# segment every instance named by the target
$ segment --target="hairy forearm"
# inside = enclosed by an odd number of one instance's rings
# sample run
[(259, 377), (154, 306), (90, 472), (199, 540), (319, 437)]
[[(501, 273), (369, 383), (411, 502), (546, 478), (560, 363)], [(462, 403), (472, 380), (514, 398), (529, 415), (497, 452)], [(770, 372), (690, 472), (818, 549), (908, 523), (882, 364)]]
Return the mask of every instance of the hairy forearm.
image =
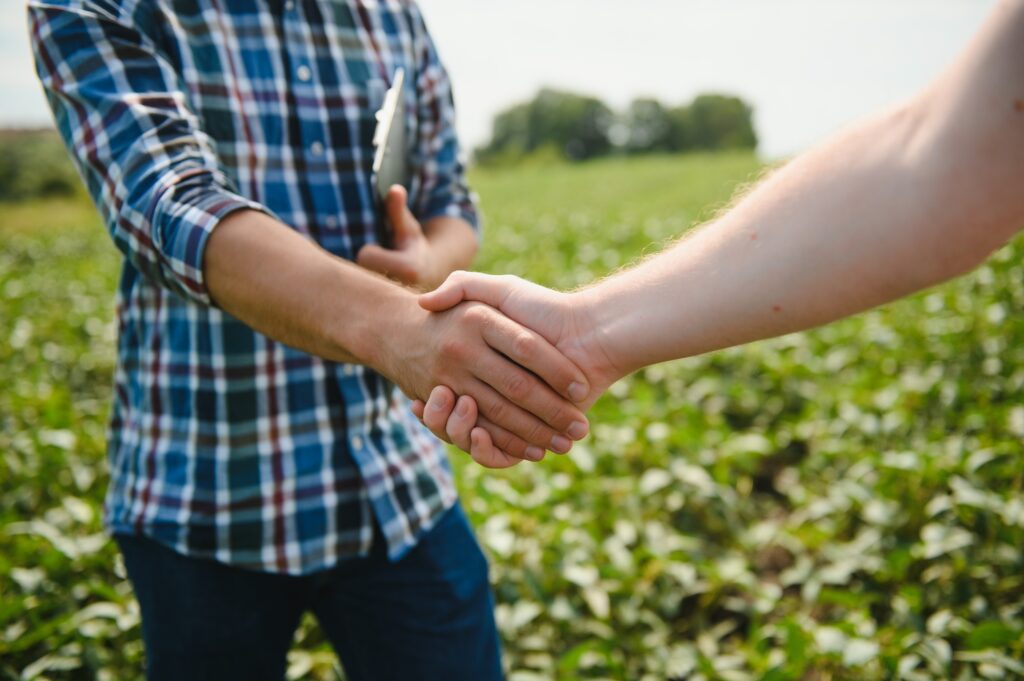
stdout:
[(579, 294), (581, 306), (592, 311), (598, 341), (622, 374), (648, 364), (814, 327), (886, 302), (956, 276), (978, 264), (1024, 224), (1024, 117), (1018, 99), (1024, 99), (1024, 21), (1021, 1), (1005, 2), (973, 45), (933, 85), (905, 106), (861, 123), (772, 174), (726, 214), (650, 260)]
[(334, 361), (369, 363), (381, 337), (380, 323), (386, 317), (379, 311), (412, 294), (386, 279), (332, 255), (273, 218), (255, 211), (240, 211), (228, 216), (213, 232), (208, 243), (204, 263), (204, 274), (213, 299), (221, 308), (264, 335), (306, 352)]
[(920, 190), (909, 183), (908, 172), (889, 158), (904, 145), (908, 132), (891, 127), (902, 114), (892, 114), (862, 126), (775, 172), (722, 218), (699, 229), (663, 253), (583, 293), (593, 302), (608, 357), (626, 373), (645, 365), (693, 355), (820, 325), (900, 296), (942, 277), (920, 267), (921, 248), (929, 248), (916, 201), (903, 199)]

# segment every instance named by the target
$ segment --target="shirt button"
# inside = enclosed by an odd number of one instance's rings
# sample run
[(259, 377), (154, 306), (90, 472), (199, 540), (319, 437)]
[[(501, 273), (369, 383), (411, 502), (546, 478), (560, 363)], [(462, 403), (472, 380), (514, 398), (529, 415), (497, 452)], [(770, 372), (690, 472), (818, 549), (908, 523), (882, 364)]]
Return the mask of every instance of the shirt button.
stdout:
[(322, 155), (324, 152), (324, 146), (321, 142), (317, 141), (311, 144), (310, 149), (313, 155), (318, 156)]
[[(334, 215), (330, 215), (325, 218), (325, 223), (326, 227), (331, 228), (337, 227), (338, 221)], [(351, 369), (351, 365), (345, 365), (344, 372), (346, 375), (350, 375), (352, 373)]]
[(343, 374), (346, 376), (350, 376), (354, 375), (355, 371), (355, 367), (351, 364), (345, 364), (343, 368)]
[(311, 71), (309, 67), (305, 65), (300, 65), (297, 69), (296, 73), (300, 81), (306, 82), (310, 81), (312, 76)]
[(358, 436), (352, 437), (351, 445), (354, 450), (361, 450), (364, 444), (362, 438)]
[(290, 12), (295, 10), (295, 2), (292, 0), (287, 0), (284, 5), (285, 10)]

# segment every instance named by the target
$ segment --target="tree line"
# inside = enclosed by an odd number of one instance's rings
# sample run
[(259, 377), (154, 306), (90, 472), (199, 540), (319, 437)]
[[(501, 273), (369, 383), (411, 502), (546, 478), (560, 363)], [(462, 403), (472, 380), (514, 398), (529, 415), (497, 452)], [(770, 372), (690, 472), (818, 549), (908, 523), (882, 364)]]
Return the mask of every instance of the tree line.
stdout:
[(491, 140), (475, 152), (476, 160), (484, 164), (495, 164), (539, 153), (552, 153), (573, 161), (580, 161), (613, 154), (680, 153), (690, 151), (736, 149), (756, 149), (758, 141), (753, 122), (753, 108), (739, 97), (722, 94), (702, 94), (683, 106), (668, 106), (653, 98), (635, 99), (624, 112), (617, 112), (595, 97), (551, 89), (542, 89), (532, 100), (511, 107), (495, 116)]

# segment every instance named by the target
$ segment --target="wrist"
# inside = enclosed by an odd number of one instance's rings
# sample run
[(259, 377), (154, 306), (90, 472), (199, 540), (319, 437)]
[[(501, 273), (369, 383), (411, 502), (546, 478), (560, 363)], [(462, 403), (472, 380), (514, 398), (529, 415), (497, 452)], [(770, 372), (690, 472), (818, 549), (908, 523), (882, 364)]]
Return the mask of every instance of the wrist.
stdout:
[(607, 387), (635, 370), (625, 365), (624, 360), (615, 349), (609, 331), (613, 327), (607, 316), (608, 306), (603, 303), (600, 291), (593, 287), (570, 293), (569, 309), (571, 312), (581, 355), (586, 358), (588, 378)]
[(419, 306), (414, 292), (377, 276), (370, 276), (371, 286), (355, 287), (351, 292), (352, 298), (359, 301), (355, 310), (350, 308), (347, 314), (333, 315), (328, 333), (334, 346), (339, 349), (339, 355), (348, 356), (348, 360), (368, 367), (386, 376), (392, 376), (395, 365), (395, 341), (408, 333), (408, 325), (414, 316), (424, 312)]

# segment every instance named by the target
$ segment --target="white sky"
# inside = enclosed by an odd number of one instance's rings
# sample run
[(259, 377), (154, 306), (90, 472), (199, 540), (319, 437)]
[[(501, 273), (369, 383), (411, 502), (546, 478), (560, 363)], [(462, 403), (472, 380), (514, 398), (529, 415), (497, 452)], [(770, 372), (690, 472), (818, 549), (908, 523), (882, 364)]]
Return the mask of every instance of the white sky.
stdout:
[[(455, 84), (463, 140), (470, 147), (486, 140), (494, 112), (529, 97), (544, 84), (597, 95), (619, 108), (637, 96), (651, 95), (670, 103), (683, 103), (699, 92), (713, 90), (739, 94), (755, 105), (763, 156), (772, 157), (798, 152), (842, 125), (870, 111), (902, 99), (926, 83), (964, 45), (996, 0), (455, 0), (419, 0)], [(50, 117), (33, 72), (21, 0), (0, 0), (0, 126), (49, 124)]]

